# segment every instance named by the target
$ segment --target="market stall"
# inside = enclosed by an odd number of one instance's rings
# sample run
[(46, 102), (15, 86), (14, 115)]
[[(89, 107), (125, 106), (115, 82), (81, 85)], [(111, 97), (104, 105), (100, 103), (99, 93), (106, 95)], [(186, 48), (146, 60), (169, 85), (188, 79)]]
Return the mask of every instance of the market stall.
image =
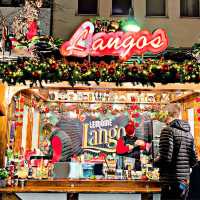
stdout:
[[(199, 75), (198, 48), (193, 49), (193, 53), (178, 52), (167, 50), (168, 44), (168, 37), (166, 31), (162, 29), (158, 29), (153, 33), (143, 30), (134, 33), (122, 31), (121, 26), (127, 21), (95, 19), (83, 22), (69, 41), (55, 40), (49, 36), (37, 36), (37, 21), (30, 21), (26, 34), (16, 28), (15, 36), (20, 38), (12, 38), (7, 36), (13, 45), (9, 59), (3, 55), (0, 64), (0, 77), (5, 83), (0, 83), (1, 96), (0, 113), (4, 117), (0, 117), (0, 144), (2, 148), (0, 152), (0, 165), (7, 169), (1, 169), (2, 186), (0, 190), (3, 199), (10, 198), (17, 199), (20, 193), (67, 193), (67, 199), (82, 199), (81, 194), (109, 194), (130, 194), (139, 199), (153, 198), (153, 193), (160, 193), (159, 180), (159, 171), (153, 163), (158, 154), (158, 147), (160, 131), (166, 124), (168, 116), (166, 105), (170, 103), (179, 103), (181, 107), (181, 118), (189, 121), (196, 144), (198, 156), (200, 156), (199, 124), (200, 118)], [(139, 159), (119, 155), (116, 150), (118, 141), (126, 135), (126, 126), (130, 122), (134, 125), (134, 131), (136, 138), (141, 141), (138, 147)], [(21, 18), (16, 18), (17, 22)]]
[[(128, 88), (126, 84), (120, 88), (112, 84), (102, 83), (98, 86), (84, 86), (77, 85), (73, 89), (62, 84), (53, 84), (45, 89), (28, 89), (18, 90), (10, 101), (8, 120), (8, 130), (7, 140), (10, 144), (6, 154), (11, 156), (6, 159), (5, 166), (8, 160), (15, 161), (14, 165), (18, 168), (16, 177), (19, 186), (14, 186), (16, 182), (11, 183), (10, 187), (0, 190), (4, 193), (17, 194), (29, 192), (43, 193), (41, 192), (63, 193), (67, 192), (69, 197), (71, 193), (76, 193), (76, 195), (71, 195), (71, 198), (78, 198), (77, 194), (84, 194), (100, 193), (104, 194), (113, 193), (128, 194), (133, 193), (133, 195), (140, 194), (144, 200), (146, 195), (160, 192), (157, 170), (153, 168), (153, 160), (157, 153), (159, 134), (161, 129), (164, 125), (167, 115), (164, 110), (164, 106), (170, 102), (177, 102), (181, 103), (182, 111), (182, 117), (186, 119), (190, 119), (190, 109), (195, 110), (195, 124), (193, 124), (193, 132), (196, 143), (198, 140), (198, 119), (199, 99), (198, 86), (194, 84), (185, 85), (177, 91), (174, 85), (152, 87), (148, 87), (145, 91), (142, 87)], [(119, 161), (115, 150), (117, 138), (124, 133), (124, 128), (130, 117), (134, 118), (135, 123), (138, 123), (137, 131), (138, 137), (153, 145), (150, 154), (143, 155), (142, 160), (142, 167), (141, 171), (135, 171), (131, 161), (125, 160), (126, 167), (123, 175), (117, 168)], [(60, 163), (54, 163), (54, 175), (52, 175), (52, 165), (46, 161), (50, 158), (41, 157), (48, 154), (53, 124), (57, 124), (60, 119), (59, 125), (64, 131), (71, 143), (67, 143), (71, 151), (67, 151), (72, 160), (64, 160), (63, 165)], [(30, 159), (24, 160), (23, 152), (31, 152), (34, 160), (39, 162), (38, 166), (31, 162), (31, 165), (25, 163)], [(102, 168), (94, 173), (94, 168), (89, 167), (102, 163)], [(128, 167), (131, 163), (131, 177), (129, 174)], [(21, 180), (25, 181), (25, 186), (21, 187)], [(92, 191), (90, 184), (94, 185)], [(22, 106), (24, 111), (19, 111)], [(66, 144), (61, 143), (62, 146)]]

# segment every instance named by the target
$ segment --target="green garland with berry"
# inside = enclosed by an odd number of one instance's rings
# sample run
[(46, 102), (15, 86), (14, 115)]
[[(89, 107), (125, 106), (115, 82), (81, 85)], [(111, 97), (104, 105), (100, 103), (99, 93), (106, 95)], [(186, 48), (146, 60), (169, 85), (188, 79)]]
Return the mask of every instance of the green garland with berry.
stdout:
[(68, 81), (73, 86), (78, 82), (87, 83), (88, 85), (89, 81), (94, 81), (98, 84), (101, 82), (114, 82), (118, 85), (120, 85), (124, 82), (131, 82), (135, 85), (140, 83), (144, 85), (152, 85), (152, 86), (156, 83), (160, 83), (164, 84), (171, 83), (184, 83), (189, 82), (200, 83), (200, 64), (195, 61), (186, 61), (182, 63), (178, 63), (170, 60), (158, 60), (150, 59), (146, 60), (141, 63), (134, 62), (130, 64), (123, 63), (112, 61), (110, 63), (106, 63), (102, 61), (98, 63), (94, 62), (90, 63), (86, 61), (82, 63), (76, 62), (70, 62), (52, 59), (53, 58), (48, 58), (44, 61), (30, 59), (22, 62), (13, 61), (5, 62), (0, 62), (0, 78), (10, 84), (22, 83), (26, 84), (27, 79), (31, 84), (32, 87), (35, 84), (40, 84), (41, 87), (44, 80), (47, 83), (53, 82)]
[[(192, 49), (194, 54), (190, 53), (191, 57), (182, 52), (175, 52), (171, 53), (167, 52), (156, 58), (150, 58), (144, 59), (142, 58), (133, 60), (126, 63), (122, 63), (115, 58), (111, 57), (108, 59), (103, 57), (98, 59), (92, 58), (90, 62), (86, 60), (65, 58), (60, 55), (59, 51), (59, 47), (62, 43), (62, 40), (55, 40), (51, 37), (40, 37), (38, 36), (36, 41), (34, 40), (29, 42), (29, 46), (34, 46), (36, 54), (36, 56), (31, 58), (19, 58), (16, 60), (7, 61), (3, 60), (0, 61), (0, 79), (4, 82), (13, 85), (17, 83), (21, 83), (25, 84), (29, 83), (31, 87), (36, 85), (41, 87), (45, 81), (45, 83), (68, 81), (73, 86), (78, 82), (89, 84), (90, 81), (94, 81), (98, 84), (101, 82), (114, 82), (118, 85), (120, 85), (124, 82), (132, 82), (133, 85), (140, 84), (153, 86), (157, 83), (167, 84), (168, 83), (184, 83), (189, 82), (196, 83), (200, 83), (200, 63), (198, 62), (199, 50), (199, 45), (195, 45)], [(95, 28), (95, 32), (103, 31), (108, 32), (112, 32), (119, 31), (124, 22), (123, 20), (116, 20), (118, 21), (95, 18), (93, 21)], [(42, 53), (46, 47), (46, 50), (52, 49), (50, 54), (42, 54)]]

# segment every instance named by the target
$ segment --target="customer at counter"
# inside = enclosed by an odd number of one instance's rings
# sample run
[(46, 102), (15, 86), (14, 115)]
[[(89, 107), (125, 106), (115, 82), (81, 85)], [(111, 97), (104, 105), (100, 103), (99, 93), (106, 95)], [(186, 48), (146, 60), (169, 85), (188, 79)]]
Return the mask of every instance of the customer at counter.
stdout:
[(189, 179), (190, 169), (192, 167), (196, 164), (197, 160), (194, 148), (194, 141), (193, 137), (190, 132), (190, 127), (188, 122), (178, 119), (180, 114), (180, 108), (178, 104), (168, 104), (166, 108), (169, 117), (167, 123), (168, 125), (161, 132), (159, 146), (159, 152), (160, 156), (156, 163), (160, 169), (161, 193), (161, 200), (175, 200), (184, 199), (183, 193), (185, 192), (182, 183), (187, 181)]
[(119, 139), (116, 146), (116, 153), (119, 155), (127, 157), (135, 158), (135, 170), (141, 170), (140, 154), (140, 150), (144, 150), (145, 148), (145, 142), (142, 140), (137, 139), (137, 138), (135, 134), (135, 124), (133, 121), (129, 121), (127, 125), (125, 126), (126, 136), (124, 136), (120, 138)]

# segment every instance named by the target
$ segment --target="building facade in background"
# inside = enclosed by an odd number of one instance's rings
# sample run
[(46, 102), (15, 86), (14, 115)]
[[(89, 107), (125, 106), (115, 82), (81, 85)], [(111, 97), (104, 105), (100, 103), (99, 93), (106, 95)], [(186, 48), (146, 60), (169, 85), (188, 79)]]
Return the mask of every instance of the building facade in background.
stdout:
[(109, 18), (118, 18), (120, 17), (127, 18), (129, 8), (132, 7), (134, 8), (134, 14), (135, 18), (141, 27), (143, 29), (147, 29), (152, 31), (158, 28), (163, 28), (167, 31), (170, 41), (169, 46), (178, 48), (183, 47), (191, 47), (194, 43), (199, 42), (200, 36), (200, 5), (199, 0), (130, 0), (69, 0), (54, 0), (53, 9), (53, 32), (55, 37), (60, 37), (65, 39), (69, 39), (77, 28), (81, 22), (85, 21), (84, 20), (96, 17)]
[[(69, 39), (82, 21), (83, 22), (84, 20), (98, 17), (103, 18), (110, 18), (114, 19), (119, 18), (127, 18), (129, 8), (133, 7), (135, 18), (143, 30), (146, 29), (152, 31), (158, 28), (163, 28), (167, 31), (170, 41), (169, 46), (178, 48), (183, 47), (191, 47), (194, 43), (199, 42), (200, 36), (200, 0), (122, 0), (50, 0), (43, 0), (43, 8), (41, 8), (40, 21), (39, 25), (41, 30), (40, 34), (43, 35), (53, 34), (56, 38), (59, 37), (65, 39)], [(0, 0), (0, 13), (8, 18), (7, 20), (9, 25), (12, 23), (13, 16), (15, 15), (20, 7), (24, 5), (24, 0)]]

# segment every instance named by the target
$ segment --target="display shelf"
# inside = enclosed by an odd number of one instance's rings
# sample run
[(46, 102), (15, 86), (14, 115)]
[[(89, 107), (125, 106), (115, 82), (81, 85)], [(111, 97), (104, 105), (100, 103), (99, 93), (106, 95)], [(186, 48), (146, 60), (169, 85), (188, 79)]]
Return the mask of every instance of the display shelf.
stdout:
[(96, 103), (111, 104), (167, 104), (167, 102), (130, 102), (132, 101), (128, 102), (122, 102), (118, 101), (120, 102), (108, 101), (76, 101), (60, 100), (48, 100), (45, 102), (50, 102), (54, 103), (58, 102), (63, 103), (92, 103), (90, 104)]

